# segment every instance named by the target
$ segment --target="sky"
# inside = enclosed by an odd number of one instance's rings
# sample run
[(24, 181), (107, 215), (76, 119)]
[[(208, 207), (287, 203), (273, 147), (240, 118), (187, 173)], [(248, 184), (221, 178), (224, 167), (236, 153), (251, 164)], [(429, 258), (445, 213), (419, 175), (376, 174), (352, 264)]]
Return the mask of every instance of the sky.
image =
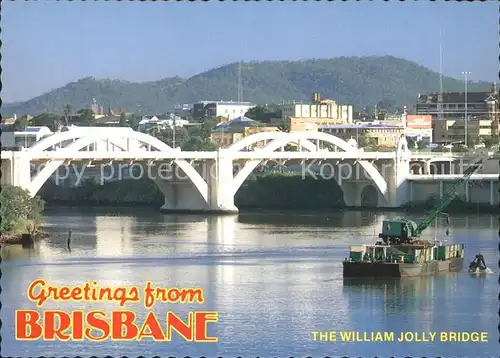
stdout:
[(470, 80), (498, 81), (499, 61), (499, 11), (497, 2), (460, 2), (432, 3), (428, 1), (410, 2), (325, 2), (189, 2), (177, 3), (169, 2), (63, 1), (44, 0), (36, 2), (30, 1), (2, 2), (2, 100), (7, 103), (29, 99), (87, 76), (118, 79), (141, 82), (175, 76), (188, 77), (212, 68), (238, 61), (265, 60), (291, 60), (345, 56), (390, 55), (413, 61), (439, 72), (439, 43), (442, 38), (443, 58), (443, 74), (460, 79), (462, 71), (471, 71)]

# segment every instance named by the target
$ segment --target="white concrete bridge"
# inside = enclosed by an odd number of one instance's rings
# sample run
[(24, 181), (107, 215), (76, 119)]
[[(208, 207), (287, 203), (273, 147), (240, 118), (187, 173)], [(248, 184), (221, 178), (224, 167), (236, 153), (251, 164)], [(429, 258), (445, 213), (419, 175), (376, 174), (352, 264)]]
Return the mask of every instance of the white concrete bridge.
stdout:
[[(313, 173), (311, 162), (319, 169), (319, 174), (325, 175), (324, 166), (329, 168), (328, 178), (337, 180), (344, 193), (344, 200), (348, 206), (361, 206), (367, 189), (376, 192), (378, 207), (398, 207), (408, 202), (410, 194), (415, 192), (409, 186), (410, 181), (428, 180), (424, 176), (416, 175), (409, 176), (412, 162), (450, 161), (459, 159), (448, 155), (439, 155), (411, 153), (403, 137), (394, 152), (365, 152), (357, 148), (355, 142), (348, 142), (329, 134), (317, 132), (297, 132), (293, 133), (275, 132), (259, 133), (246, 137), (228, 148), (210, 152), (190, 152), (172, 148), (163, 142), (149, 135), (126, 128), (76, 128), (46, 137), (31, 147), (20, 151), (3, 151), (1, 155), (2, 161), (2, 183), (15, 185), (25, 188), (34, 196), (59, 167), (74, 164), (86, 166), (125, 163), (132, 164), (137, 163), (146, 167), (149, 174), (165, 196), (164, 209), (194, 211), (237, 212), (233, 197), (249, 175), (262, 163), (268, 162), (301, 164), (306, 169), (304, 174)], [(160, 175), (164, 164), (171, 166), (175, 172), (190, 180), (181, 181)], [(285, 151), (286, 144), (296, 144), (298, 151)], [(498, 181), (498, 178), (479, 178), (478, 180)], [(35, 163), (40, 169), (33, 174), (32, 167)], [(337, 170), (337, 176), (332, 176), (332, 170)], [(202, 163), (202, 171), (196, 165)], [(235, 164), (239, 165), (239, 170), (235, 170)]]

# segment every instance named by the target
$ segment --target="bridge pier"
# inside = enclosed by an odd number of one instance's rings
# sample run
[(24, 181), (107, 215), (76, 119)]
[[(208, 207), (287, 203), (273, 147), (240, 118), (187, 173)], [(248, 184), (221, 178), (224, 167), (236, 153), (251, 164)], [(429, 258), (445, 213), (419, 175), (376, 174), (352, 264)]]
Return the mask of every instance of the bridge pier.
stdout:
[(225, 150), (219, 150), (217, 153), (217, 160), (208, 160), (210, 170), (208, 171), (206, 180), (208, 189), (207, 198), (208, 205), (211, 212), (224, 213), (238, 213), (238, 209), (234, 203), (234, 195), (233, 190), (231, 190), (234, 180), (233, 167), (233, 159), (230, 155), (226, 154)]
[(199, 192), (190, 181), (185, 181), (173, 182), (160, 179), (156, 179), (154, 180), (164, 196), (164, 205), (159, 209), (163, 212), (190, 212), (197, 213), (210, 211), (206, 202)]
[(342, 183), (341, 188), (343, 192), (343, 197), (346, 207), (351, 208), (362, 207), (362, 191), (366, 185), (359, 182), (353, 181), (347, 181)]
[(10, 152), (8, 157), (2, 157), (1, 164), (1, 183), (4, 185), (12, 185), (21, 187), (27, 189), (31, 181), (31, 172), (30, 157), (26, 155), (22, 150), (17, 152)]
[[(197, 187), (192, 180), (175, 180), (175, 177), (170, 180), (163, 180), (155, 168), (153, 179), (165, 197), (165, 204), (159, 209), (164, 212), (179, 212), (232, 214), (238, 212), (238, 208), (234, 204), (234, 196), (231, 189), (233, 181), (233, 162), (232, 157), (224, 155), (223, 151), (219, 151), (216, 159), (207, 159), (204, 164), (200, 174), (207, 184)], [(178, 171), (174, 169), (174, 174)]]
[(383, 166), (382, 172), (387, 182), (387, 193), (386, 195), (388, 208), (396, 208), (401, 207), (409, 203), (410, 199), (410, 192), (411, 190), (407, 178), (409, 171), (409, 162), (405, 160), (399, 160), (397, 159), (392, 163)]

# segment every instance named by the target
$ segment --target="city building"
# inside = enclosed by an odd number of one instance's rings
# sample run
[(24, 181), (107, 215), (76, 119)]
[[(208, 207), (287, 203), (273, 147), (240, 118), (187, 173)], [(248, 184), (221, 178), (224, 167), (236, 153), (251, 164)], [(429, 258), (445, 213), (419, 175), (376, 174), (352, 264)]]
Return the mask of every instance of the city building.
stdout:
[[(211, 141), (220, 147), (226, 147), (240, 140), (244, 137), (257, 133), (264, 132), (280, 132), (279, 128), (275, 126), (267, 126), (261, 123), (246, 117), (242, 116), (232, 120), (218, 124), (211, 132)], [(262, 147), (264, 143), (256, 143), (256, 147)]]
[(465, 120), (463, 119), (455, 119), (433, 120), (432, 123), (434, 143), (443, 144), (465, 143), (466, 135), (467, 137), (467, 145), (470, 145), (482, 138), (498, 137), (499, 134), (498, 121), (487, 119), (475, 119), (467, 121), (467, 129)]
[(353, 109), (351, 105), (341, 105), (332, 100), (326, 99), (321, 99), (319, 93), (314, 93), (312, 99), (312, 103), (304, 104), (300, 103), (283, 104), (280, 106), (282, 118), (288, 122), (291, 132), (300, 131), (317, 131), (320, 126), (340, 124), (353, 123)]
[(425, 141), (432, 144), (433, 138), (433, 124), (431, 115), (409, 115), (405, 113), (403, 116), (403, 126), (405, 129), (405, 137), (411, 137), (418, 141)]
[[(491, 92), (467, 92), (467, 100), (465, 92), (450, 92), (442, 94), (442, 119), (461, 119), (465, 118), (466, 112), (469, 119), (483, 119), (498, 120), (499, 104), (499, 94), (496, 89), (496, 85), (494, 85)], [(439, 109), (439, 93), (431, 93), (429, 94), (419, 94), (417, 98), (416, 109), (416, 115), (431, 115), (433, 120), (439, 119), (440, 110)], [(467, 101), (467, 111), (464, 106)]]
[(189, 121), (182, 118), (174, 114), (170, 113), (169, 114), (148, 116), (143, 116), (143, 119), (139, 122), (138, 127), (138, 131), (143, 132), (149, 132), (154, 128), (158, 130), (163, 130), (167, 128), (180, 127), (184, 126), (189, 125)]
[(325, 125), (319, 126), (318, 131), (330, 134), (338, 137), (347, 141), (354, 138), (360, 147), (367, 145), (374, 145), (380, 147), (385, 147), (390, 148), (396, 146), (400, 137), (404, 134), (404, 127), (400, 126), (395, 126), (380, 124), (342, 124), (338, 125), (334, 124), (335, 125)]
[(240, 117), (245, 115), (248, 110), (256, 106), (249, 102), (218, 101), (199, 101), (201, 102), (194, 103), (192, 109), (192, 116), (195, 118), (218, 117), (224, 117), (230, 120)]
[(32, 146), (37, 142), (44, 138), (53, 134), (53, 133), (48, 127), (43, 126), (39, 127), (27, 127), (22, 131), (6, 132), (2, 131), (1, 136), (1, 145), (2, 149), (9, 150), (18, 150), (24, 148), (28, 148)]

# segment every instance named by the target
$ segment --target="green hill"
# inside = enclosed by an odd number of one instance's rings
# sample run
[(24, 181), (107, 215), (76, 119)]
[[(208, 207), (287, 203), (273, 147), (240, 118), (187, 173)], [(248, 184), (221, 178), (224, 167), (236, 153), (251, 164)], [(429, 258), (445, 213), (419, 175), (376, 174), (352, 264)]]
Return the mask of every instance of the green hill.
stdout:
[[(340, 103), (348, 103), (363, 107), (372, 106), (383, 100), (388, 100), (400, 106), (407, 103), (410, 108), (415, 104), (417, 94), (439, 90), (439, 74), (413, 62), (389, 56), (379, 57), (342, 57), (331, 59), (314, 59), (299, 61), (269, 61), (241, 63), (241, 79), (243, 90), (243, 100), (261, 104), (279, 103), (293, 101), (309, 101), (313, 92), (320, 92), (323, 98), (339, 99)], [(194, 102), (200, 100), (237, 100), (238, 64), (233, 63), (184, 79), (177, 77), (151, 82), (135, 83), (120, 80), (98, 79), (87, 77), (24, 102), (5, 104), (2, 109), (3, 116), (12, 115), (35, 114), (43, 112), (62, 112), (65, 105), (69, 104), (74, 109), (89, 108), (93, 97), (102, 105), (129, 112), (156, 114), (171, 110), (173, 105)], [(444, 77), (444, 91), (462, 91), (464, 86), (462, 80)], [(483, 82), (469, 84), (469, 91), (489, 91), (492, 85)]]

